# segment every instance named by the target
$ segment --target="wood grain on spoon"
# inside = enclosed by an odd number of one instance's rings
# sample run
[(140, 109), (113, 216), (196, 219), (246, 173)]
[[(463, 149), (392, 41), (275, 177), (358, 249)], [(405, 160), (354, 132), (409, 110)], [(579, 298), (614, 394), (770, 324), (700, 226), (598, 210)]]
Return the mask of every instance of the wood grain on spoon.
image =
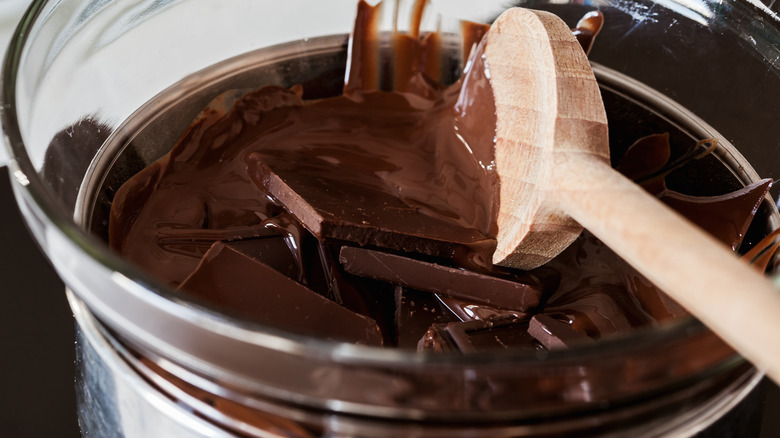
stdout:
[(496, 111), (496, 168), (501, 182), (498, 221), (498, 246), (493, 263), (528, 269), (544, 263), (568, 246), (584, 226), (659, 287), (673, 297), (736, 349), (780, 383), (780, 295), (767, 279), (739, 260), (733, 252), (610, 167), (606, 117), (597, 84), (587, 59), (565, 23), (552, 14), (524, 9), (510, 9), (499, 17), (488, 32), (483, 48), (484, 71), (469, 74), (489, 74)]

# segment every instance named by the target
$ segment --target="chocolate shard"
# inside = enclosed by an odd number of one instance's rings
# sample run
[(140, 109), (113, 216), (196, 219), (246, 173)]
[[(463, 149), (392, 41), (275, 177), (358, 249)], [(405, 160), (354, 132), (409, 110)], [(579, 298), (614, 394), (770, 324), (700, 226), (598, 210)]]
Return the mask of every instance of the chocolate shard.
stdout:
[(344, 246), (341, 250), (339, 259), (347, 273), (382, 280), (407, 287), (485, 304), (505, 309), (524, 311), (538, 305), (541, 294), (540, 290), (530, 285), (514, 281), (441, 265), (383, 252), (361, 248)]
[(577, 343), (592, 342), (593, 340), (585, 334), (573, 328), (568, 324), (545, 314), (537, 314), (532, 317), (529, 323), (528, 333), (547, 349), (551, 350), (568, 348)]
[(395, 293), (396, 305), (395, 320), (397, 339), (397, 346), (401, 348), (416, 348), (418, 342), (432, 324), (442, 323), (457, 322), (460, 320), (442, 302), (436, 299), (436, 295), (399, 286), (395, 286)]
[(327, 238), (355, 243), (359, 245), (371, 245), (439, 257), (450, 257), (461, 247), (489, 246), (492, 240), (476, 230), (467, 228), (427, 215), (408, 205), (392, 193), (372, 187), (378, 183), (360, 185), (340, 177), (340, 173), (334, 169), (331, 174), (311, 174), (294, 169), (285, 169), (280, 166), (269, 167), (262, 154), (250, 153), (246, 158), (248, 173), (255, 183), (280, 203), (313, 234), (322, 240)]
[(539, 346), (535, 340), (528, 332), (528, 321), (514, 316), (505, 316), (484, 320), (479, 320), (432, 325), (418, 343), (418, 351), (473, 353), (501, 349), (514, 349), (537, 350)]
[(331, 340), (373, 345), (382, 345), (382, 337), (376, 322), (371, 319), (353, 312), (321, 296), (262, 262), (222, 242), (217, 242), (208, 251), (195, 271), (181, 284), (180, 289), (222, 310), (240, 317), (266, 325), (297, 333)]

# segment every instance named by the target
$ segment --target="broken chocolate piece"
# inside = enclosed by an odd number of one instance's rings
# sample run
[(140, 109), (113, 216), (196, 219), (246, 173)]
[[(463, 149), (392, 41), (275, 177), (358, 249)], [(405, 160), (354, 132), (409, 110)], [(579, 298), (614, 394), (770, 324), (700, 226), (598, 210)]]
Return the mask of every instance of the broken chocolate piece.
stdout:
[(575, 344), (585, 342), (590, 342), (593, 340), (583, 333), (576, 330), (566, 323), (544, 314), (539, 314), (532, 317), (529, 323), (528, 333), (538, 341), (546, 348), (550, 350), (568, 348)]
[(279, 159), (272, 168), (262, 154), (252, 152), (246, 158), (248, 172), (255, 183), (280, 203), (304, 225), (309, 231), (320, 239), (327, 238), (346, 241), (364, 245), (368, 244), (440, 257), (450, 257), (461, 247), (492, 246), (493, 241), (474, 229), (470, 229), (423, 214), (389, 191), (373, 188), (382, 181), (360, 184), (349, 181), (354, 175), (341, 179), (347, 172), (330, 171), (319, 175), (312, 171), (304, 173), (299, 167), (282, 165)]
[(376, 323), (371, 319), (355, 313), (323, 297), (275, 270), (269, 266), (221, 242), (217, 242), (212, 246), (196, 269), (181, 285), (181, 289), (206, 302), (238, 316), (266, 325), (301, 334), (317, 336), (326, 339), (372, 345), (382, 345), (381, 334)]
[(419, 290), (427, 291), (486, 304), (506, 309), (524, 311), (538, 305), (541, 294), (540, 290), (531, 285), (460, 269), (454, 268), (378, 251), (346, 246), (341, 249), (339, 259), (347, 272), (358, 275), (385, 281)]
[(434, 324), (426, 333), (417, 346), (419, 351), (428, 351), (441, 352), (458, 351), (464, 353), (473, 353), (499, 349), (515, 349), (538, 350), (539, 346), (527, 330), (529, 321), (512, 316), (483, 320), (477, 320), (466, 322), (456, 322), (444, 324)]

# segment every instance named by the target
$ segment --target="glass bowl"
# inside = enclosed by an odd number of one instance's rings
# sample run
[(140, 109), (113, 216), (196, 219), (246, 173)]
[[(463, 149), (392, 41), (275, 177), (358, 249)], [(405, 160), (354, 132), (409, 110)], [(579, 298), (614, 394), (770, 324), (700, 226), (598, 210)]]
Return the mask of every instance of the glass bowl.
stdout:
[[(292, 2), (257, 0), (212, 1), (200, 0), (124, 0), (111, 2), (35, 1), (23, 18), (12, 41), (3, 69), (2, 116), (16, 198), (32, 233), (66, 284), (119, 348), (127, 348), (126, 361), (137, 354), (186, 383), (249, 407), (276, 403), (312, 414), (308, 419), (327, 433), (342, 425), (356, 434), (425, 432), (500, 435), (550, 435), (563, 432), (658, 434), (700, 429), (715, 420), (694, 407), (732, 406), (759, 380), (760, 374), (693, 318), (683, 318), (561, 352), (501, 352), (468, 356), (440, 356), (322, 341), (231, 318), (162, 285), (112, 253), (98, 233), (105, 225), (101, 210), (111, 201), (111, 187), (166, 152), (193, 117), (215, 96), (225, 90), (271, 84), (288, 85), (323, 76), (338, 81), (354, 16), (355, 0)], [(554, 12), (572, 25), (589, 10), (602, 10), (607, 23), (589, 56), (603, 88), (613, 93), (623, 93), (696, 136), (719, 139), (718, 158), (729, 166), (738, 184), (772, 176), (780, 166), (780, 123), (780, 19), (762, 4), (735, 1), (607, 0), (589, 2), (531, 1), (514, 4)], [(456, 34), (460, 18), (487, 23), (509, 5), (504, 2), (432, 0), (422, 28)], [(763, 207), (768, 218), (761, 233), (778, 225), (771, 206)]]

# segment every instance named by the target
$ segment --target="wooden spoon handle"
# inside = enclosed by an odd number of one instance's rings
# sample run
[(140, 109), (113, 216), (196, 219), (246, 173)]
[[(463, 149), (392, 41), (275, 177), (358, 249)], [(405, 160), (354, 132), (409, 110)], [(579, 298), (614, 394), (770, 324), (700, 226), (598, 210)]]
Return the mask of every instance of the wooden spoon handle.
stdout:
[(599, 159), (586, 153), (574, 154), (559, 154), (554, 158), (556, 173), (551, 183), (555, 189), (549, 194), (560, 203), (560, 207), (661, 289), (665, 291), (756, 366), (767, 373), (776, 382), (780, 382), (780, 293), (768, 279), (740, 260), (723, 244), (669, 208)]

